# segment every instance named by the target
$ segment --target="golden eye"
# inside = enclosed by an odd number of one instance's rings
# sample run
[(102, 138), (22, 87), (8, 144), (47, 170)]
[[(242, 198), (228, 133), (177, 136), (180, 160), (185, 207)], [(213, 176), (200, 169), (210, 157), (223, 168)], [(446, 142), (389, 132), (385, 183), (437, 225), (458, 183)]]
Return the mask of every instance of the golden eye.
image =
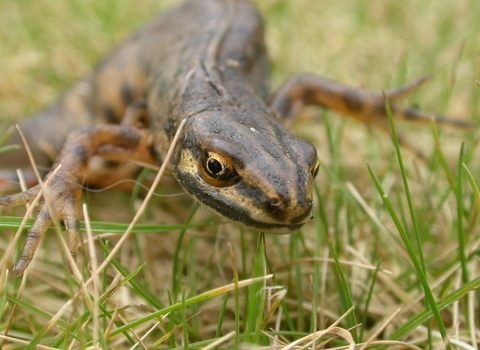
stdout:
[(220, 187), (224, 187), (232, 185), (238, 181), (239, 177), (231, 161), (227, 158), (215, 152), (211, 151), (206, 151), (200, 158), (199, 163), (199, 172), (202, 178), (209, 184), (213, 186)]
[(320, 163), (318, 159), (319, 158), (317, 158), (313, 165), (311, 172), (312, 171), (313, 178), (314, 178), (318, 175), (320, 167)]
[(217, 159), (213, 157), (211, 157), (207, 159), (206, 164), (206, 168), (207, 170), (212, 176), (217, 177), (222, 175), (225, 173), (226, 169), (225, 165), (223, 164)]

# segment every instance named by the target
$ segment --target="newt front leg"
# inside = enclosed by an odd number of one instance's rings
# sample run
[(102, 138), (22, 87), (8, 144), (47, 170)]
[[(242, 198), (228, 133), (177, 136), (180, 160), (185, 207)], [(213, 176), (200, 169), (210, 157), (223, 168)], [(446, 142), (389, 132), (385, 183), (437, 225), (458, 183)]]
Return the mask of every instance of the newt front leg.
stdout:
[[(31, 262), (42, 237), (54, 220), (61, 220), (65, 225), (67, 233), (67, 244), (70, 252), (75, 258), (77, 249), (79, 237), (80, 198), (83, 184), (88, 171), (88, 164), (93, 156), (98, 156), (106, 160), (117, 161), (132, 161), (147, 164), (157, 164), (153, 151), (153, 137), (149, 130), (132, 128), (120, 125), (97, 125), (76, 130), (70, 133), (65, 142), (63, 149), (52, 168), (56, 169), (61, 164), (61, 168), (53, 176), (51, 171), (46, 177), (49, 183), (43, 190), (43, 197), (38, 215), (31, 229), (28, 234), (19, 259), (13, 270), (14, 274), (18, 276), (22, 274)], [(0, 206), (13, 206), (31, 203), (42, 189), (39, 184), (27, 191), (17, 194), (0, 198)]]
[[(270, 106), (280, 118), (288, 123), (297, 115), (300, 109), (307, 105), (317, 105), (334, 111), (342, 115), (354, 118), (366, 124), (370, 124), (381, 128), (385, 131), (389, 130), (384, 98), (382, 92), (349, 87), (312, 74), (299, 74), (288, 80), (277, 92), (273, 98)], [(440, 124), (445, 124), (461, 128), (473, 128), (472, 124), (467, 121), (455, 119), (440, 115), (425, 112), (412, 108), (403, 107), (397, 103), (413, 93), (429, 80), (428, 76), (395, 89), (385, 90), (385, 95), (391, 106), (392, 116), (397, 119), (402, 119), (411, 122), (428, 122), (432, 120)]]

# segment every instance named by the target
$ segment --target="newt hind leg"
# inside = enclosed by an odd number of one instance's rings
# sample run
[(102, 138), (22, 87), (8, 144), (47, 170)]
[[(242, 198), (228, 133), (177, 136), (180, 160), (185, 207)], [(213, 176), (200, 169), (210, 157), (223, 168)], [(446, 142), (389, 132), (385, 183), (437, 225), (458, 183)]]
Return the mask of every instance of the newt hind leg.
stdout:
[(75, 257), (79, 238), (80, 201), (83, 183), (88, 172), (89, 163), (92, 157), (97, 156), (107, 160), (116, 161), (134, 161), (146, 164), (155, 164), (156, 162), (153, 152), (153, 137), (149, 130), (128, 127), (121, 125), (97, 125), (79, 129), (71, 132), (66, 139), (64, 146), (52, 169), (57, 169), (47, 174), (45, 184), (42, 189), (39, 185), (21, 193), (0, 198), (0, 206), (14, 206), (31, 203), (41, 190), (43, 191), (39, 214), (28, 234), (19, 259), (13, 270), (14, 274), (18, 276), (22, 274), (31, 262), (41, 239), (54, 220), (60, 220), (65, 224), (67, 235), (67, 243), (70, 253)]
[[(312, 74), (301, 74), (290, 78), (277, 92), (272, 99), (271, 107), (282, 120), (288, 124), (305, 105), (317, 105), (334, 111), (342, 115), (356, 119), (366, 124), (373, 125), (389, 133), (389, 128), (383, 92), (381, 92), (348, 87)], [(460, 128), (473, 128), (473, 124), (467, 121), (451, 118), (445, 116), (424, 112), (416, 109), (400, 106), (398, 102), (420, 88), (424, 83), (428, 81), (430, 77), (425, 77), (398, 88), (384, 91), (385, 97), (388, 99), (393, 117), (411, 122), (430, 122), (433, 118), (435, 122)], [(400, 137), (401, 143), (410, 148), (404, 140)], [(420, 155), (419, 151), (414, 152)]]

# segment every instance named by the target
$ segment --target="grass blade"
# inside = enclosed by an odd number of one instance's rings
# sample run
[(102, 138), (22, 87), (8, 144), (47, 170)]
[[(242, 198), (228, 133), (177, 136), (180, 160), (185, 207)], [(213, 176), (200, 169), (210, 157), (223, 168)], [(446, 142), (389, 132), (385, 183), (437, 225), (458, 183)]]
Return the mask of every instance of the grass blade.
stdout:
[(402, 226), (391, 204), (378, 179), (369, 165), (368, 169), (376, 187), (383, 201), (386, 208), (395, 224), (396, 227), (404, 243), (411, 260), (415, 268), (419, 280), (423, 287), (426, 299), (432, 311), (434, 317), (443, 339), (444, 339), (447, 349), (452, 350), (448, 340), (448, 336), (432, 292), (430, 288), (422, 267), (416, 255), (415, 249), (414, 249), (406, 232)]

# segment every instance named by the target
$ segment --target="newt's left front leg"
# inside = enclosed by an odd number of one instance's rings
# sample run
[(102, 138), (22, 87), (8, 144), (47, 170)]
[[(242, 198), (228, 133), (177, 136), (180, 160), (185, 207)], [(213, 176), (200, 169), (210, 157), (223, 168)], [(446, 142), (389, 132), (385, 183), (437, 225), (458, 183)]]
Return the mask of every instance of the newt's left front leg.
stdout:
[[(271, 102), (271, 107), (281, 119), (287, 122), (295, 117), (301, 108), (307, 105), (317, 105), (334, 111), (342, 115), (348, 116), (367, 124), (375, 125), (388, 132), (389, 128), (385, 106), (384, 95), (380, 92), (348, 87), (312, 74), (301, 74), (291, 78), (278, 90)], [(411, 122), (420, 121), (427, 122), (433, 119), (440, 124), (446, 124), (462, 128), (473, 128), (472, 124), (468, 122), (430, 113), (423, 112), (413, 108), (409, 108), (396, 104), (419, 88), (429, 79), (425, 77), (399, 88), (385, 91), (385, 96), (390, 104), (393, 117)]]
[(132, 161), (147, 164), (157, 164), (153, 152), (153, 136), (149, 130), (133, 128), (121, 125), (95, 125), (72, 131), (68, 136), (61, 152), (52, 168), (56, 169), (61, 164), (60, 169), (55, 173), (51, 172), (44, 177), (48, 180), (48, 185), (43, 189), (38, 185), (24, 192), (17, 194), (0, 198), (0, 206), (16, 206), (32, 202), (39, 192), (43, 191), (41, 204), (39, 213), (27, 237), (19, 259), (13, 270), (14, 274), (18, 276), (22, 274), (31, 262), (42, 237), (54, 220), (60, 220), (65, 223), (67, 234), (67, 244), (71, 253), (75, 258), (79, 237), (80, 198), (83, 184), (87, 175), (89, 162), (93, 156), (98, 156), (106, 160), (117, 161)]

